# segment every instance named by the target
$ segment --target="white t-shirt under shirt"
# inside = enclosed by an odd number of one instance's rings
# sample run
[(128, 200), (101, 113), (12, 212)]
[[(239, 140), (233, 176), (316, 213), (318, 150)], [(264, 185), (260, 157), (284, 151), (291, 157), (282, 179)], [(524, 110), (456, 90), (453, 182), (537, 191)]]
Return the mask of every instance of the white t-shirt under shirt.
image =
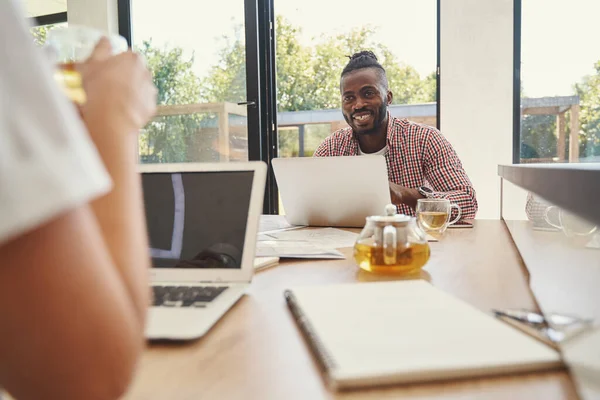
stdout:
[(35, 228), (65, 212), (107, 192), (111, 186), (111, 181), (91, 140), (75, 109), (53, 81), (52, 68), (40, 49), (36, 48), (30, 35), (24, 14), (14, 0), (0, 1), (0, 246), (8, 240)]
[(382, 149), (376, 152), (372, 153), (367, 153), (363, 152), (359, 144), (359, 155), (383, 155), (385, 156), (388, 152), (388, 148), (387, 143)]

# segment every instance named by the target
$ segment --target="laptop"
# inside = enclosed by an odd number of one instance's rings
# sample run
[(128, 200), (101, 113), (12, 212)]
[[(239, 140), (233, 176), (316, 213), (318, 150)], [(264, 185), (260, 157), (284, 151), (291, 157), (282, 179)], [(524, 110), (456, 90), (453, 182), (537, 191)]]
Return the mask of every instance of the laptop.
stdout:
[(201, 337), (240, 299), (249, 285), (254, 271), (254, 258), (259, 220), (262, 212), (266, 174), (266, 164), (262, 162), (150, 164), (140, 165), (146, 217), (152, 261), (151, 282), (154, 297), (147, 322), (146, 337), (150, 339), (187, 340)]
[(344, 227), (363, 227), (367, 216), (383, 214), (386, 205), (391, 203), (386, 162), (383, 155), (365, 155), (359, 156), (283, 158), (274, 158), (272, 163), (287, 221), (293, 225)]

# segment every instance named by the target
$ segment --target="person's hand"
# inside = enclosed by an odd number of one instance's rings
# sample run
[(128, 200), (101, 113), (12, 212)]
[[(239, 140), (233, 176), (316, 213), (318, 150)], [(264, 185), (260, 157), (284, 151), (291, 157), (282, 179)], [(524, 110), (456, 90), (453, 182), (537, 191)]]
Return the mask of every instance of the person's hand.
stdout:
[(397, 205), (402, 204), (403, 204), (403, 192), (406, 188), (398, 184), (392, 183), (394, 182), (389, 182), (389, 186), (391, 198), (392, 203)]
[[(151, 75), (140, 56), (130, 51), (112, 56), (110, 42), (104, 37), (98, 44), (89, 59), (79, 67), (82, 77), (83, 84), (87, 97), (87, 101), (81, 108), (82, 116), (97, 146), (106, 139), (122, 140), (122, 135), (136, 133), (149, 121), (156, 111), (156, 101), (157, 91), (152, 81)], [(118, 136), (110, 138), (113, 134)]]
[(409, 188), (403, 186), (389, 181), (389, 186), (391, 197), (392, 203), (396, 205), (405, 204), (409, 206), (414, 209), (416, 205), (418, 199), (423, 197), (418, 191), (417, 189)]

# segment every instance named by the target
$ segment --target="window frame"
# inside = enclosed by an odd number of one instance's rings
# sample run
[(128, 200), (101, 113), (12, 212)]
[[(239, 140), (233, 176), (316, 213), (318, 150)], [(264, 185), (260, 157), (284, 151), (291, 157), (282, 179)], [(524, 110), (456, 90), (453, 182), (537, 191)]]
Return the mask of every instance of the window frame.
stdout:
[[(273, 9), (272, 0), (244, 0), (244, 6), (246, 38), (256, 38), (246, 41), (247, 116), (248, 124), (248, 160), (262, 160), (270, 166), (271, 160), (276, 155), (271, 144), (276, 115), (271, 111), (275, 106), (269, 98), (276, 98), (274, 92), (274, 64), (269, 60), (273, 57), (275, 46), (272, 33)], [(125, 38), (131, 47), (133, 42), (131, 0), (117, 0), (119, 34)], [(277, 193), (272, 168), (268, 168), (268, 174), (262, 213), (277, 213)]]
[(513, 125), (512, 164), (520, 164), (521, 146), (521, 95), (520, 91), (521, 83), (521, 43), (522, 5), (522, 0), (513, 0), (513, 31), (513, 70), (514, 74), (513, 79)]
[(65, 12), (50, 14), (42, 15), (30, 18), (31, 24), (33, 27), (51, 25), (61, 23), (66, 23), (68, 19), (68, 15), (66, 11)]

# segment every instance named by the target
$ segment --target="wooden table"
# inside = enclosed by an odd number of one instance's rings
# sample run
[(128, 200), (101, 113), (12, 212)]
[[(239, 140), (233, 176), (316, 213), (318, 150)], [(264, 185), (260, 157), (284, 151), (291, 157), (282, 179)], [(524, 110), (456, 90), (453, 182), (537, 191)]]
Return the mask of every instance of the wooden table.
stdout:
[[(313, 261), (286, 261), (277, 266), (258, 273), (248, 294), (201, 340), (183, 344), (152, 344), (146, 351), (127, 399), (171, 399), (182, 400), (215, 399), (407, 399), (577, 399), (571, 378), (565, 370), (489, 378), (382, 388), (339, 393), (330, 393), (324, 385), (318, 368), (287, 308), (282, 293), (285, 288), (301, 285), (367, 281), (384, 279), (359, 270), (353, 261), (351, 249), (344, 249), (347, 260)], [(449, 230), (443, 240), (431, 244), (432, 256), (421, 275), (423, 279), (487, 312), (492, 308), (538, 308), (528, 287), (526, 271), (503, 222), (498, 220), (477, 220), (474, 228)]]

